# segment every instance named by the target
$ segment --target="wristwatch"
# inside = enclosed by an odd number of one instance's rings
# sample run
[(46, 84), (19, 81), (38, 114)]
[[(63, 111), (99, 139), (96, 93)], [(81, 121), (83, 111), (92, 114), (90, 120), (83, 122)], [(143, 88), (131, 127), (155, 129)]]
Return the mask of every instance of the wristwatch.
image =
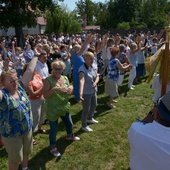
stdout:
[(151, 111), (150, 110), (149, 115), (153, 116), (155, 114), (153, 113), (155, 112)]

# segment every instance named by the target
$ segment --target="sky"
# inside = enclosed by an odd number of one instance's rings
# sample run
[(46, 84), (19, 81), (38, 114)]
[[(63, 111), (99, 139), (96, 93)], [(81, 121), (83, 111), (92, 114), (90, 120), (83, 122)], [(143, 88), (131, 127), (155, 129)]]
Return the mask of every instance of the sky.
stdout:
[[(70, 11), (74, 10), (76, 6), (75, 2), (79, 1), (77, 0), (63, 0), (65, 1), (61, 3), (64, 3), (66, 6), (67, 4), (67, 6)], [(100, 2), (104, 3), (106, 0), (91, 0), (94, 2)], [(60, 4), (60, 3), (59, 2), (59, 4)]]

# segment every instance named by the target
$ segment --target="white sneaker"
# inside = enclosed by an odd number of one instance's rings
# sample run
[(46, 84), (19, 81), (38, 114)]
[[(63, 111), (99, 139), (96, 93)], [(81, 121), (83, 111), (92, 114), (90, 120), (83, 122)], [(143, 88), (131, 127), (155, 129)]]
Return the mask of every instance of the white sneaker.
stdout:
[(136, 85), (132, 85), (133, 89), (135, 86)]
[(86, 122), (89, 123), (95, 124), (100, 123), (98, 121), (93, 118), (90, 120), (88, 118)]
[(97, 110), (95, 110), (94, 113), (95, 115), (97, 112)]
[(66, 136), (66, 140), (77, 141), (81, 139), (73, 134), (72, 135), (68, 135)]
[(134, 88), (133, 87), (129, 87), (129, 90), (134, 90)]
[(93, 130), (88, 126), (84, 127), (82, 127), (82, 131), (83, 130), (87, 132), (92, 132)]
[(58, 157), (62, 156), (61, 155), (57, 148), (55, 147), (50, 149), (50, 153), (54, 155), (52, 156)]

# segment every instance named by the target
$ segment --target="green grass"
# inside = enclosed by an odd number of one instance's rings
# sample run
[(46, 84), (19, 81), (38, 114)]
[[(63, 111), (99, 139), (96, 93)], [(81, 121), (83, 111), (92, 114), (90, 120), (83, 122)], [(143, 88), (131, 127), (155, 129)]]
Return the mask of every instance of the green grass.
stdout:
[[(82, 140), (75, 142), (65, 141), (65, 128), (61, 120), (59, 127), (60, 127), (59, 131), (57, 135), (57, 146), (62, 155), (61, 159), (57, 159), (49, 153), (49, 146), (48, 135), (42, 134), (38, 134), (34, 137), (37, 141), (37, 145), (35, 145), (32, 153), (30, 157), (29, 166), (30, 170), (98, 170), (129, 170), (129, 145), (127, 137), (127, 133), (129, 128), (134, 121), (138, 119), (142, 119), (148, 112), (152, 108), (153, 104), (151, 100), (153, 94), (153, 90), (151, 89), (149, 84), (146, 84), (143, 79), (142, 84), (136, 85), (135, 90), (131, 91), (127, 91), (127, 77), (122, 85), (121, 90), (124, 91), (117, 100), (116, 109), (110, 109), (107, 105), (108, 98), (104, 92), (104, 83), (99, 84), (97, 114), (95, 114), (95, 118), (99, 121), (99, 124), (91, 125), (90, 126), (94, 131), (91, 133), (86, 133), (81, 130), (81, 123), (80, 119), (81, 115), (81, 104), (75, 103), (73, 97), (69, 98), (72, 105), (70, 112), (74, 123), (74, 133), (79, 136)], [(0, 170), (7, 170), (7, 156), (6, 152), (4, 148), (0, 148)], [(43, 127), (48, 130), (50, 126), (46, 125)]]

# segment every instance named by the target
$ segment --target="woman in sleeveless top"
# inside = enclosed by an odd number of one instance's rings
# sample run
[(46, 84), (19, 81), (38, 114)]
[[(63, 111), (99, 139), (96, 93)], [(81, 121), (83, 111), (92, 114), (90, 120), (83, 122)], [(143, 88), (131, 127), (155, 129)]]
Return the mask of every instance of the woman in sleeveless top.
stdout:
[(67, 77), (61, 75), (64, 69), (65, 69), (65, 65), (62, 61), (58, 60), (60, 61), (54, 61), (51, 65), (52, 71), (50, 76), (45, 79), (44, 84), (44, 96), (46, 100), (45, 104), (46, 110), (46, 115), (49, 121), (50, 127), (49, 139), (50, 145), (50, 151), (53, 155), (57, 157), (61, 156), (55, 145), (56, 141), (56, 136), (58, 129), (58, 118), (60, 117), (64, 123), (66, 127), (67, 136), (66, 137), (67, 140), (80, 140), (80, 138), (75, 136), (72, 132), (73, 125), (71, 117), (69, 113), (70, 105), (69, 100), (68, 102), (69, 96), (71, 93), (72, 95), (73, 88), (69, 83), (69, 81)]

